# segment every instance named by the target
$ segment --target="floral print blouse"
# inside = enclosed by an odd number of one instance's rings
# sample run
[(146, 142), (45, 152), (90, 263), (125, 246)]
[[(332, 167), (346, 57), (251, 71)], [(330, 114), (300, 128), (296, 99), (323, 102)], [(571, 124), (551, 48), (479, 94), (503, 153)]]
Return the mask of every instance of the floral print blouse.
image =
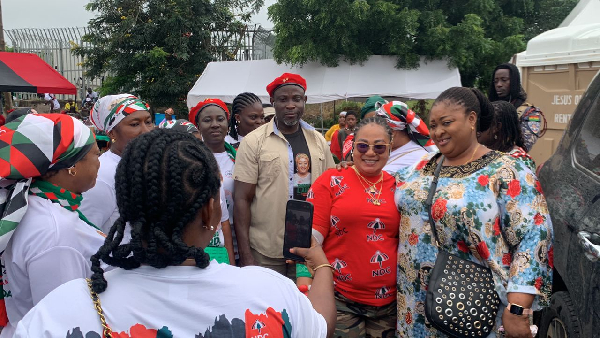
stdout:
[[(507, 292), (535, 294), (534, 310), (547, 304), (551, 289), (553, 258), (553, 244), (552, 228), (545, 199), (541, 193), (540, 183), (523, 160), (495, 151), (491, 151), (479, 159), (462, 166), (443, 166), (432, 204), (432, 216), (443, 249), (464, 259), (488, 266), (492, 270), (495, 280), (495, 288), (501, 299), (502, 303), (497, 319), (498, 325), (507, 302)], [(441, 333), (427, 323), (424, 310), (429, 274), (435, 264), (438, 249), (432, 242), (428, 211), (424, 206), (440, 153), (428, 155), (421, 161), (396, 173), (397, 187), (395, 199), (401, 215), (398, 255), (397, 296), (398, 306), (397, 337), (444, 337)]]

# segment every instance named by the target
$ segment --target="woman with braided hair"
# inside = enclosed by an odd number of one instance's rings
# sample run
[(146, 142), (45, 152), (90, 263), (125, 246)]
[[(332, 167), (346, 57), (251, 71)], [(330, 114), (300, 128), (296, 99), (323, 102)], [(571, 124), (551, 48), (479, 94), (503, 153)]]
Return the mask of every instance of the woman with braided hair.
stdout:
[[(47, 297), (19, 323), (15, 337), (36, 336), (40, 331), (51, 337), (70, 335), (115, 337), (118, 333), (138, 338), (149, 334), (162, 337), (248, 337), (260, 335), (264, 337), (326, 337), (332, 330), (335, 320), (332, 273), (321, 247), (315, 244), (312, 248), (293, 248), (291, 252), (305, 257), (309, 265), (316, 270), (312, 289), (307, 298), (287, 278), (267, 269), (256, 267), (239, 268), (210, 261), (204, 250), (212, 238), (220, 217), (218, 202), (220, 181), (217, 164), (209, 149), (193, 135), (170, 130), (158, 129), (133, 140), (123, 154), (116, 176), (117, 200), (120, 216), (103, 245), (91, 259), (93, 275), (89, 281), (81, 279), (64, 284)], [(123, 243), (125, 223), (131, 224), (131, 242)], [(101, 262), (118, 267), (105, 275)]]
[[(454, 326), (463, 336), (496, 337), (502, 324), (507, 338), (532, 338), (529, 315), (547, 305), (552, 286), (553, 232), (547, 205), (539, 182), (532, 171), (522, 161), (481, 144), (476, 136), (478, 132), (488, 130), (493, 122), (494, 108), (482, 92), (475, 88), (453, 87), (441, 93), (433, 104), (429, 117), (430, 136), (440, 152), (428, 154), (423, 160), (397, 172), (395, 200), (401, 215), (397, 260), (397, 337), (447, 337)], [(485, 284), (479, 267), (466, 271), (460, 263), (452, 264), (443, 257), (457, 257), (470, 266), (474, 263), (489, 269)], [(475, 285), (468, 285), (483, 298), (487, 292), (485, 307), (478, 303), (473, 293), (467, 291), (457, 276), (473, 280)], [(445, 276), (452, 276), (455, 288), (440, 284), (452, 279)], [(460, 321), (458, 313), (471, 315)]]
[(488, 129), (477, 133), (478, 141), (489, 148), (495, 150), (507, 153), (513, 157), (520, 159), (527, 165), (532, 172), (536, 172), (536, 166), (534, 161), (525, 149), (525, 142), (520, 125), (518, 113), (515, 107), (507, 101), (494, 101), (492, 104), (494, 108), (493, 120)]
[(245, 92), (237, 95), (232, 104), (232, 114), (230, 120), (230, 126), (229, 133), (225, 139), (225, 141), (232, 145), (236, 149), (238, 149), (239, 145), (244, 137), (249, 133), (264, 124), (265, 122), (264, 112), (262, 102), (256, 94), (248, 92)]
[(0, 326), (6, 326), (7, 314), (9, 325), (4, 329), (2, 337), (11, 337), (16, 325), (29, 310), (55, 288), (70, 280), (90, 276), (90, 258), (103, 243), (104, 234), (77, 209), (82, 201), (81, 193), (94, 186), (99, 168), (99, 149), (89, 128), (80, 121), (66, 115), (56, 114), (26, 114), (0, 128), (0, 143), (6, 146), (7, 151), (0, 154), (0, 250), (2, 254), (2, 282), (0, 286), (0, 295), (4, 296), (0, 304)]
[[(100, 160), (101, 165), (96, 186), (84, 194), (84, 198), (80, 209), (89, 219), (107, 234), (118, 217), (115, 190), (115, 173), (123, 151), (129, 142), (140, 135), (148, 132), (154, 128), (150, 113), (148, 104), (131, 94), (105, 95), (95, 103), (90, 114), (90, 118), (96, 129), (104, 132), (111, 140), (110, 149), (101, 155)], [(126, 233), (126, 238), (129, 238), (129, 229)]]

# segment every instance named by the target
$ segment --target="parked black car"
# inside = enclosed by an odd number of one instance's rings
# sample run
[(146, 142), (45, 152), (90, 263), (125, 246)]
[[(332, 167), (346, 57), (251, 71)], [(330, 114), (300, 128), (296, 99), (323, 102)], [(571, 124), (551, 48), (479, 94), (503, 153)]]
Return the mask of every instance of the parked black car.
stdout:
[(556, 152), (541, 168), (539, 176), (553, 223), (554, 231), (554, 246), (553, 255), (554, 269), (553, 292), (550, 307), (543, 310), (539, 337), (552, 337), (585, 338), (600, 337), (600, 139), (600, 75), (596, 75), (575, 111)]

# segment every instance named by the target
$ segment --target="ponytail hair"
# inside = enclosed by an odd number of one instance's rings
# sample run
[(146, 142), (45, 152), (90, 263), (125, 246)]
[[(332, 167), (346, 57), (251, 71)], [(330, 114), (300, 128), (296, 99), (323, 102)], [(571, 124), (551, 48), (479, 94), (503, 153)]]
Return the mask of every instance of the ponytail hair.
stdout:
[(474, 88), (460, 87), (451, 87), (440, 94), (433, 104), (435, 105), (441, 102), (448, 102), (463, 106), (465, 109), (465, 113), (468, 114), (473, 110), (477, 116), (477, 131), (484, 131), (490, 128), (494, 117), (494, 109), (487, 97), (478, 89)]

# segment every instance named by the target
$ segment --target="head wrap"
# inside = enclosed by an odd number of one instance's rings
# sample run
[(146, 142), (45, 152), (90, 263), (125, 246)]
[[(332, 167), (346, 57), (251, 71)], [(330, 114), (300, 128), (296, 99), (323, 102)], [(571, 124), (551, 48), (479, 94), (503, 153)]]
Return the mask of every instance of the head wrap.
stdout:
[(283, 86), (290, 85), (295, 85), (301, 87), (305, 92), (307, 89), (307, 84), (305, 79), (301, 76), (297, 74), (289, 73), (284, 73), (268, 85), (267, 85), (266, 89), (270, 96), (273, 97), (274, 92), (279, 88)]
[(379, 103), (384, 104), (388, 102), (380, 96), (372, 96), (367, 99), (365, 103), (361, 109), (361, 113), (360, 118), (363, 119), (367, 113), (377, 110), (376, 103)]
[(430, 134), (426, 125), (415, 112), (408, 108), (408, 106), (403, 101), (393, 101), (384, 104), (378, 103), (376, 105), (377, 111), (375, 115), (386, 119), (388, 124), (392, 130), (405, 130), (411, 139), (429, 152), (434, 152), (438, 150), (429, 136)]
[(34, 111), (29, 107), (24, 107), (22, 108), (18, 108), (14, 109), (11, 111), (6, 119), (6, 123), (9, 123), (13, 121), (22, 116), (29, 114), (34, 114)]
[(343, 112), (340, 112), (339, 116), (344, 117), (346, 116), (347, 112), (345, 111), (341, 111)]
[(0, 128), (0, 252), (4, 251), (16, 227), (23, 217), (27, 209), (29, 189), (33, 178), (41, 176), (50, 171), (54, 171), (70, 167), (82, 159), (90, 150), (95, 140), (91, 130), (80, 121), (70, 116), (61, 114), (28, 114)]
[(117, 95), (109, 95), (101, 98), (95, 103), (90, 114), (90, 119), (96, 128), (107, 133), (109, 132), (125, 118), (129, 115), (137, 111), (149, 111), (150, 109), (149, 105), (140, 99), (130, 94), (119, 94)]
[(201, 111), (205, 108), (211, 106), (216, 106), (220, 108), (225, 111), (227, 119), (230, 120), (230, 114), (228, 109), (226, 105), (222, 100), (209, 98), (205, 100), (200, 102), (196, 106), (191, 109), (189, 113), (188, 120), (194, 124), (198, 126), (197, 119)]
[(199, 131), (195, 125), (188, 121), (184, 119), (179, 119), (175, 120), (165, 120), (159, 124), (159, 128), (162, 129), (170, 129), (178, 131), (186, 132), (191, 134), (195, 133)]

